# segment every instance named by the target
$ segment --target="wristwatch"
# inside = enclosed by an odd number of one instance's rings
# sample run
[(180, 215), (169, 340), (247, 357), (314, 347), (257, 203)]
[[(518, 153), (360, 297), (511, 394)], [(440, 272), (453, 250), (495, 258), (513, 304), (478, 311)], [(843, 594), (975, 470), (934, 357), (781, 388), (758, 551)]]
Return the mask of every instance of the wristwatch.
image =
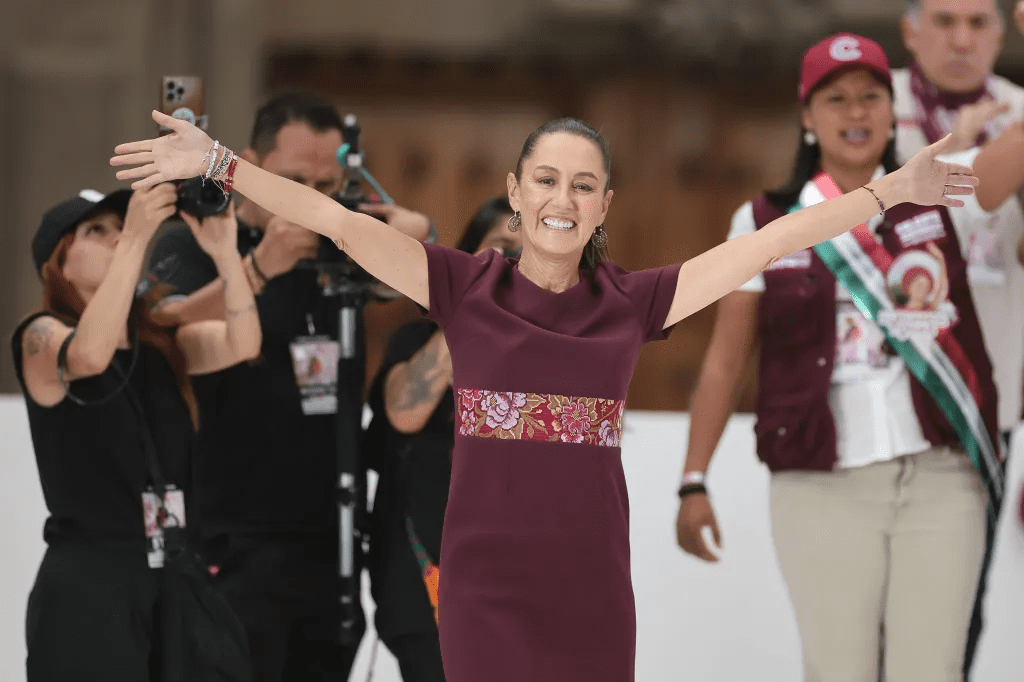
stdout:
[(680, 499), (692, 494), (707, 494), (705, 483), (706, 477), (704, 472), (695, 471), (693, 472), (688, 472), (684, 474), (682, 484), (678, 491), (678, 495)]

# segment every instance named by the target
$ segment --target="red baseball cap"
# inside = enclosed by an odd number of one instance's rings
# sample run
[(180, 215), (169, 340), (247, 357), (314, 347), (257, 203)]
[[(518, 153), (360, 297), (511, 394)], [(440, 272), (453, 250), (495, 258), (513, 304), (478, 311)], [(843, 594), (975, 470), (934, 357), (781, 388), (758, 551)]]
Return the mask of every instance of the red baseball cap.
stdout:
[(848, 33), (840, 33), (827, 38), (808, 49), (803, 56), (799, 89), (799, 98), (801, 103), (805, 103), (809, 94), (824, 80), (841, 70), (856, 68), (867, 68), (876, 73), (891, 89), (892, 85), (889, 63), (884, 50), (876, 41), (857, 35)]

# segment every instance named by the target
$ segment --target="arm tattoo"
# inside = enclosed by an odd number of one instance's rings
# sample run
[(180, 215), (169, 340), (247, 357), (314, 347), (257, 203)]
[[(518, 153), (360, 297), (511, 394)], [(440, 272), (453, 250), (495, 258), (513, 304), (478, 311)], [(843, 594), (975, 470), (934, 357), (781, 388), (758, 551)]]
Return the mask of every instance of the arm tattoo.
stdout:
[(25, 333), (24, 338), (24, 345), (26, 353), (30, 356), (36, 355), (42, 351), (47, 346), (52, 335), (52, 327), (48, 319), (40, 318), (30, 324)]
[(439, 393), (434, 385), (440, 372), (438, 365), (439, 350), (435, 347), (424, 353), (418, 354), (411, 359), (407, 365), (405, 381), (400, 388), (394, 407), (397, 411), (405, 411), (417, 408), (426, 403), (434, 401), (439, 397)]

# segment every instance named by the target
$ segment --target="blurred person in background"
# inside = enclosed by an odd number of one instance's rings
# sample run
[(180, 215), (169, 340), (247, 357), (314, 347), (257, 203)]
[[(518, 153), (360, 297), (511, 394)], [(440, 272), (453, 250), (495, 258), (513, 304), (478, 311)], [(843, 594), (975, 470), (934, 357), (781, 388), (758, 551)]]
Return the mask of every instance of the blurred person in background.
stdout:
[[(966, 151), (955, 158), (958, 162), (972, 165), (981, 148), (1004, 133), (1014, 134), (1024, 118), (1024, 89), (992, 72), (1004, 42), (1007, 22), (998, 0), (908, 0), (902, 22), (903, 42), (912, 57), (907, 69), (893, 70), (894, 107), (897, 119), (896, 159), (903, 163), (923, 147), (952, 132), (957, 147)], [(992, 181), (1014, 182), (1016, 175), (986, 173), (985, 189), (962, 208), (954, 210), (954, 223), (967, 264), (967, 275), (999, 392), (998, 416), (1002, 445), (1008, 447), (1010, 432), (1021, 421), (1024, 396), (1024, 268), (1015, 256), (1024, 236), (1024, 210), (1015, 189), (1010, 195)], [(964, 668), (970, 669), (982, 625), (981, 602), (979, 598), (973, 618)], [(982, 594), (991, 556), (987, 555), (982, 576)], [(993, 521), (988, 529), (990, 546), (996, 529)], [(1006, 151), (1018, 145), (1004, 145)]]
[[(893, 70), (894, 107), (897, 119), (896, 138), (897, 161), (904, 162), (925, 146), (952, 132), (956, 146), (966, 153), (956, 156), (958, 162), (971, 164), (983, 146), (1024, 120), (1024, 88), (991, 73), (1005, 37), (1005, 21), (997, 0), (911, 0), (902, 21), (904, 44), (913, 57), (907, 69)], [(1024, 373), (1024, 270), (1015, 255), (1024, 231), (1024, 214), (1019, 197), (1001, 192), (1004, 202), (993, 206), (985, 193), (954, 212), (960, 241), (968, 265), (968, 277), (999, 388), (999, 424), (1005, 434), (1021, 420)]]
[[(398, 661), (404, 682), (445, 682), (437, 628), (437, 576), (434, 569), (440, 570), (442, 529), (450, 481), (455, 422), (451, 356), (439, 326), (431, 320), (417, 320), (404, 325), (393, 335), (369, 395), (374, 417), (368, 431), (380, 454), (373, 466), (380, 474), (374, 499), (368, 566), (375, 605), (375, 626), (379, 636)], [(522, 235), (507, 228), (513, 213), (506, 195), (487, 200), (471, 218), (456, 248), (476, 255), (493, 248), (507, 257), (515, 257), (522, 248)]]
[[(215, 372), (258, 355), (261, 336), (255, 303), (235, 246), (236, 225), (233, 213), (198, 221), (183, 215), (196, 241), (214, 264), (227, 318), (166, 328), (153, 320), (145, 303), (135, 293), (147, 246), (160, 224), (175, 213), (176, 189), (169, 183), (134, 192), (122, 189), (105, 196), (88, 190), (48, 210), (32, 242), (33, 259), (43, 282), (43, 307), (20, 324), (12, 340), (15, 369), (23, 390), (40, 478), (49, 515), (43, 530), (47, 548), (29, 599), (26, 625), (28, 682), (161, 680), (164, 663), (178, 654), (162, 642), (161, 616), (170, 609), (164, 574), (163, 530), (170, 525), (188, 528), (188, 503), (193, 500), (190, 471), (197, 412), (191, 376)], [(160, 503), (147, 463), (147, 439), (152, 442), (163, 478), (174, 487)]]
[[(705, 561), (717, 561), (701, 532), (707, 526), (719, 547), (720, 535), (704, 482), (708, 465), (735, 404), (746, 360), (759, 348), (756, 438), (758, 455), (772, 473), (770, 494), (773, 533), (780, 564), (797, 614), (807, 682), (875, 678), (879, 663), (880, 627), (884, 622), (886, 682), (960, 680), (972, 610), (986, 548), (986, 505), (993, 515), (1003, 492), (998, 451), (997, 392), (968, 282), (954, 209), (905, 205), (887, 208), (848, 234), (787, 256), (722, 300), (691, 407), (691, 422), (677, 525), (678, 545)], [(790, 183), (743, 205), (734, 215), (730, 239), (753, 233), (780, 216), (847, 192), (898, 168), (891, 75), (881, 46), (860, 36), (839, 33), (805, 52), (800, 79), (803, 131)], [(1024, 185), (1023, 171), (1014, 186)]]
[[(196, 484), (200, 492), (204, 557), (216, 567), (215, 585), (231, 604), (247, 629), (256, 682), (298, 682), (347, 680), (366, 624), (361, 606), (356, 601), (358, 637), (351, 646), (338, 643), (342, 612), (339, 604), (336, 407), (308, 395), (335, 395), (339, 321), (332, 301), (323, 295), (316, 269), (301, 266), (317, 258), (320, 236), (271, 214), (252, 201), (242, 200), (238, 206), (237, 247), (258, 307), (263, 336), (260, 360), (197, 379), (195, 387), (202, 422)], [(259, 167), (327, 195), (342, 190), (343, 172), (336, 155), (342, 143), (342, 121), (334, 106), (317, 94), (300, 92), (280, 94), (264, 104), (256, 114), (248, 148), (239, 155)], [(159, 315), (176, 320), (217, 319), (224, 315), (223, 297), (215, 281), (215, 268), (186, 229), (171, 230), (158, 242), (151, 258), (154, 272), (166, 272), (162, 282), (169, 295), (159, 307)], [(416, 238), (426, 238), (430, 222), (425, 216), (390, 204), (362, 207), (385, 218), (390, 226)], [(300, 370), (313, 366), (323, 370), (310, 373)]]

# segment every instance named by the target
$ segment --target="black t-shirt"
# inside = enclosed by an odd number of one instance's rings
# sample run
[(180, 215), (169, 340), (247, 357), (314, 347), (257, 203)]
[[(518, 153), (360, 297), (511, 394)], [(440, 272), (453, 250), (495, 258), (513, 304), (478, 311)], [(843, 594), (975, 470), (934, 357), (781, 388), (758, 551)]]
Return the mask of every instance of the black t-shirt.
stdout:
[[(276, 533), (290, 535), (335, 535), (337, 527), (336, 494), (336, 418), (335, 414), (304, 415), (289, 346), (295, 339), (313, 334), (337, 338), (337, 321), (332, 302), (323, 297), (314, 270), (297, 268), (269, 281), (257, 301), (263, 339), (260, 359), (208, 375), (193, 377), (200, 410), (199, 452), (195, 478), (201, 506), (203, 532), (206, 537), (228, 532)], [(151, 257), (151, 270), (163, 273), (160, 280), (172, 287), (171, 295), (188, 295), (217, 278), (215, 263), (202, 250), (186, 226), (169, 230), (158, 242)], [(260, 242), (262, 232), (239, 223), (238, 248), (244, 257)]]
[[(11, 341), (17, 377), (22, 385), (42, 489), (50, 516), (44, 525), (44, 538), (49, 544), (66, 540), (120, 544), (146, 551), (142, 498), (143, 491), (152, 483), (145, 457), (142, 425), (125, 391), (115, 393), (124, 381), (115, 364), (126, 374), (130, 368), (129, 384), (142, 406), (155, 446), (163, 478), (189, 493), (189, 465), (194, 436), (188, 409), (179, 391), (171, 366), (158, 350), (141, 345), (133, 368), (131, 350), (117, 350), (111, 366), (98, 376), (72, 381), (68, 389), (76, 398), (90, 402), (113, 396), (99, 405), (79, 405), (68, 397), (53, 407), (44, 407), (34, 402), (25, 388), (22, 365), (22, 334), (37, 314), (20, 324)], [(189, 522), (189, 497), (186, 501), (186, 526)]]
[(420, 568), (412, 549), (406, 528), (406, 516), (411, 517), (418, 537), (434, 563), (440, 567), (441, 537), (451, 473), (451, 454), (454, 443), (454, 395), (450, 387), (422, 430), (414, 434), (401, 434), (388, 423), (384, 409), (383, 386), (387, 374), (396, 364), (406, 361), (425, 345), (439, 327), (433, 322), (418, 319), (400, 328), (391, 339), (381, 367), (372, 385), (369, 402), (374, 414), (367, 438), (379, 451), (374, 463), (379, 475), (373, 509), (369, 566), (372, 592), (377, 606), (375, 623), (380, 636), (385, 639), (403, 634), (434, 631), (436, 627)]

